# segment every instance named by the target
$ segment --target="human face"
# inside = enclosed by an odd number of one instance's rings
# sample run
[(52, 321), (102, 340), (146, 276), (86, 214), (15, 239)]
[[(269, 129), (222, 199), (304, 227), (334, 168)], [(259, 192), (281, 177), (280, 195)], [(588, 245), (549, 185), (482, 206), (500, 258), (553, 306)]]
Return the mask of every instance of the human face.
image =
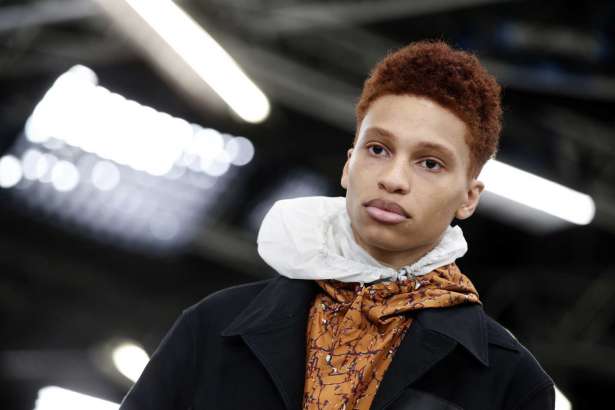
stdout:
[(409, 95), (385, 95), (373, 101), (361, 124), (355, 146), (347, 151), (348, 157), (342, 172), (341, 184), (346, 190), (346, 204), (355, 239), (359, 245), (379, 261), (396, 268), (411, 264), (435, 247), (453, 218), (466, 219), (475, 211), (484, 184), (468, 176), (470, 161), (470, 152), (464, 137), (468, 128), (460, 118), (431, 99)]

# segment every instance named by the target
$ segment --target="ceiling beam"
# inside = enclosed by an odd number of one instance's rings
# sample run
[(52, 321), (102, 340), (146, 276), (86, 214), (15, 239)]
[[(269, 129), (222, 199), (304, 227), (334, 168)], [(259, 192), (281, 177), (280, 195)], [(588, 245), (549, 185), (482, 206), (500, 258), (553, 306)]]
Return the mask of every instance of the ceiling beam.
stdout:
[(45, 0), (23, 5), (13, 6), (7, 6), (0, 8), (0, 33), (7, 32), (44, 25), (68, 22), (96, 16), (100, 13), (91, 1), (81, 0)]
[[(403, 18), (421, 16), (444, 12), (448, 12), (470, 7), (474, 7), (488, 4), (508, 2), (512, 0), (385, 0), (381, 1), (339, 2), (323, 2), (297, 3), (266, 9), (267, 18), (258, 19), (258, 15), (263, 16), (262, 3), (258, 9), (248, 10), (242, 1), (240, 7), (252, 18), (256, 18), (264, 31), (274, 30), (277, 34), (306, 31), (329, 27), (341, 27), (375, 23)], [(234, 2), (230, 2), (231, 8)]]

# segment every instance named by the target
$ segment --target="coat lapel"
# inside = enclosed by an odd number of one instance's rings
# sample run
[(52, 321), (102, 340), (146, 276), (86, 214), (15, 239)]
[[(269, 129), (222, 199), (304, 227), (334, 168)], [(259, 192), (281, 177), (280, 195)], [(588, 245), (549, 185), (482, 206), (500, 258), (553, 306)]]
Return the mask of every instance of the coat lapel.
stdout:
[(427, 309), (419, 311), (415, 314), (415, 319), (401, 343), (380, 385), (371, 407), (377, 410), (384, 409), (392, 402), (402, 394), (404, 390), (418, 379), (436, 364), (450, 354), (459, 343), (482, 364), (488, 367), (488, 347), (487, 333), (484, 312), (481, 305), (461, 305), (447, 308)]
[[(270, 282), (220, 335), (225, 336), (240, 336), (269, 373), (284, 402), (287, 409), (300, 409), (302, 405), (305, 371), (307, 317), (314, 297), (320, 288), (312, 280), (294, 280), (279, 276)], [(404, 390), (450, 353), (460, 343), (484, 365), (488, 367), (486, 327), (482, 305), (462, 305), (449, 308), (427, 309), (417, 312), (415, 319), (401, 343), (380, 385), (371, 407), (378, 410), (383, 409), (402, 394)]]
[(278, 277), (270, 282), (243, 312), (222, 332), (222, 336), (239, 335), (267, 370), (280, 394), (287, 409), (300, 409), (302, 405), (305, 369), (307, 319), (312, 300), (318, 289), (315, 281), (293, 280), (283, 277)]
[(400, 395), (405, 389), (437, 363), (449, 354), (456, 345), (455, 340), (424, 328), (421, 324), (415, 321), (408, 330), (382, 380), (372, 404), (371, 409), (383, 409)]

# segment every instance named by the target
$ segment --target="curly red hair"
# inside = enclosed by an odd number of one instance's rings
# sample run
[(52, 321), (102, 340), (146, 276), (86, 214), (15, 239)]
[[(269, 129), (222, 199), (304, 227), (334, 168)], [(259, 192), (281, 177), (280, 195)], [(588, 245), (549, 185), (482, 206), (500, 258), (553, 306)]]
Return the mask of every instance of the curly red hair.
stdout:
[(476, 177), (488, 159), (495, 157), (502, 125), (501, 88), (494, 78), (480, 63), (476, 56), (468, 52), (454, 49), (441, 40), (424, 40), (412, 43), (388, 55), (374, 67), (364, 84), (363, 90), (356, 107), (356, 130), (355, 143), (358, 136), (360, 125), (372, 102), (381, 96), (389, 94), (399, 95), (410, 94), (430, 98), (455, 114), (467, 124), (469, 132), (464, 139), (470, 148), (471, 163), (468, 175)]

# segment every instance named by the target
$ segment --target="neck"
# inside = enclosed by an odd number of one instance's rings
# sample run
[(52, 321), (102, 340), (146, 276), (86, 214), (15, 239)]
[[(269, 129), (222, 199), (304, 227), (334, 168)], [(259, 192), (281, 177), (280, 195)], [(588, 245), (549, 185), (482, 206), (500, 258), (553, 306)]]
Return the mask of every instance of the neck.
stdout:
[(436, 247), (442, 237), (440, 237), (435, 242), (417, 246), (411, 249), (399, 250), (389, 250), (373, 246), (367, 243), (355, 232), (354, 228), (352, 228), (353, 237), (358, 245), (365, 250), (368, 254), (381, 263), (394, 269), (397, 270), (405, 266), (412, 265)]

